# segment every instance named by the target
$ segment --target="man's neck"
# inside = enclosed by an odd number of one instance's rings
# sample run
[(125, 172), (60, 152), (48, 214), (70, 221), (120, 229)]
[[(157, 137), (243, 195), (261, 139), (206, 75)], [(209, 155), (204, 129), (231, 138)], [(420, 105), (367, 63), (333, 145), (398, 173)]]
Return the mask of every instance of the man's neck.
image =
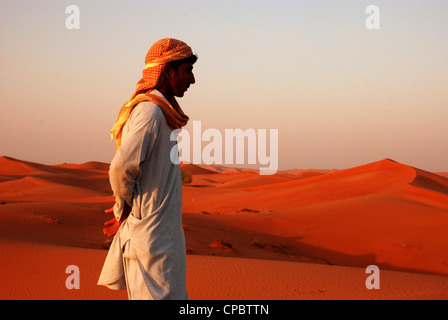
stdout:
[(159, 88), (160, 89), (158, 89), (173, 107), (175, 104), (175, 99), (174, 95), (167, 90), (163, 88)]

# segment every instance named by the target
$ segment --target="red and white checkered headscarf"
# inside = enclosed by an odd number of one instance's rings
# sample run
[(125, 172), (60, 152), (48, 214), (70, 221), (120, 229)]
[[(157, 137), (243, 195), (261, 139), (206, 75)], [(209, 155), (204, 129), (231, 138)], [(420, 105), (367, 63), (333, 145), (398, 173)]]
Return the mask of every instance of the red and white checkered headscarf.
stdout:
[(142, 79), (137, 83), (135, 91), (130, 99), (121, 108), (116, 122), (111, 131), (111, 138), (116, 137), (117, 151), (121, 144), (121, 139), (122, 129), (129, 117), (133, 108), (141, 101), (151, 101), (157, 104), (162, 110), (166, 118), (168, 123), (172, 129), (178, 129), (187, 124), (189, 118), (183, 112), (177, 102), (172, 106), (168, 104), (165, 100), (153, 95), (149, 94), (150, 90), (157, 88), (161, 84), (162, 76), (166, 63), (187, 58), (193, 55), (192, 49), (182, 41), (170, 38), (166, 38), (158, 41), (151, 47), (146, 56)]
[(145, 63), (146, 65), (143, 71), (143, 78), (137, 83), (136, 92), (139, 93), (155, 88), (160, 84), (160, 76), (166, 63), (187, 58), (193, 54), (192, 49), (182, 41), (170, 38), (166, 38), (158, 41), (151, 47), (146, 56)]

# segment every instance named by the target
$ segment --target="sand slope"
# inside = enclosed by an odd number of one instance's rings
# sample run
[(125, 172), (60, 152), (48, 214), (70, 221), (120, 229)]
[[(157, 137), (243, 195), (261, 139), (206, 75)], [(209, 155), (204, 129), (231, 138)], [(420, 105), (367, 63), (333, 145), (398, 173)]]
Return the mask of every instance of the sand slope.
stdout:
[[(215, 187), (184, 187), (184, 209), (186, 215), (196, 213), (209, 213), (205, 218), (219, 234), (219, 224), (225, 230), (245, 229), (237, 234), (246, 236), (245, 242), (277, 242), (284, 247), (285, 259), (294, 257), (324, 261), (330, 264), (357, 266), (375, 264), (391, 270), (401, 270), (442, 274), (448, 274), (448, 235), (444, 230), (448, 224), (448, 179), (386, 159), (375, 163), (304, 179), (262, 184), (254, 187), (249, 184), (250, 176), (243, 180), (222, 180), (222, 184)], [(220, 236), (237, 248), (236, 242), (241, 242), (236, 235), (222, 231)], [(238, 188), (224, 188), (238, 184)], [(244, 208), (246, 214), (240, 214)], [(196, 231), (203, 234), (207, 231)]]
[[(272, 176), (261, 176), (254, 170), (185, 164), (182, 169), (193, 173), (193, 182), (184, 187), (184, 225), (188, 256), (188, 289), (192, 299), (448, 299), (448, 178), (386, 159), (346, 170), (288, 170)], [(116, 292), (95, 285), (111, 240), (102, 234), (102, 224), (111, 217), (102, 212), (113, 204), (108, 178), (108, 164), (95, 162), (51, 166), (0, 156), (0, 255), (2, 259), (0, 285), (0, 299), (127, 299), (126, 291)], [(381, 290), (367, 290), (365, 286), (365, 268), (373, 263), (381, 268)], [(74, 264), (81, 270), (81, 290), (68, 290), (65, 286), (65, 267)]]

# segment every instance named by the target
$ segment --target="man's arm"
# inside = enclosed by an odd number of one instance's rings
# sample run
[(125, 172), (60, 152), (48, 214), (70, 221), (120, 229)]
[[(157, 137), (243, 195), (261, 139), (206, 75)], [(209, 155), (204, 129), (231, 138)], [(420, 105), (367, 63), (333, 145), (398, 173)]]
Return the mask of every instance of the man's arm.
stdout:
[(123, 139), (122, 144), (111, 163), (109, 171), (109, 178), (111, 186), (115, 199), (115, 203), (113, 210), (116, 220), (121, 221), (126, 208), (131, 208), (133, 199), (134, 187), (137, 179), (140, 175), (140, 165), (151, 151), (156, 141), (160, 125), (160, 121), (163, 116), (160, 110), (154, 104), (148, 106), (146, 102), (141, 105), (137, 106), (135, 112), (129, 120), (129, 130)]
[[(114, 236), (117, 232), (121, 225), (127, 218), (131, 212), (132, 208), (130, 207), (125, 203), (124, 209), (121, 215), (120, 220), (117, 220), (115, 217), (108, 221), (104, 224), (106, 226), (111, 225), (110, 227), (106, 228), (103, 229), (103, 233), (108, 236)], [(114, 207), (111, 208), (106, 210), (105, 209), (105, 213), (110, 214), (114, 212)]]

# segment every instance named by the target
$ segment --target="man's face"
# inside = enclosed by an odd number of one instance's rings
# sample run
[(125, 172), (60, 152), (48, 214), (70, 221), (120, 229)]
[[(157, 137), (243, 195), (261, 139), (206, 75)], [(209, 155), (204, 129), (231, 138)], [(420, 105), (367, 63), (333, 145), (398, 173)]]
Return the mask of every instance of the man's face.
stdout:
[(172, 70), (171, 75), (171, 83), (174, 96), (178, 97), (182, 97), (187, 90), (190, 85), (195, 83), (195, 78), (193, 72), (193, 63), (183, 63), (178, 67), (178, 71)]

